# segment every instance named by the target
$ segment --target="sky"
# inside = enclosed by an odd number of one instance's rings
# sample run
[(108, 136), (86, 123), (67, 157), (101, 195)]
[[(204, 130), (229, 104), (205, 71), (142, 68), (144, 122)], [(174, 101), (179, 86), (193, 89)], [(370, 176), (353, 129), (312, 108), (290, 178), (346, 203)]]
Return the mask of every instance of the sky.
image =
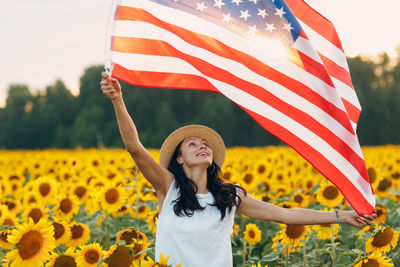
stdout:
[[(4, 107), (8, 89), (10, 84), (26, 84), (33, 93), (55, 83), (56, 79), (61, 79), (73, 94), (79, 94), (79, 79), (85, 68), (97, 64), (103, 64), (106, 30), (112, 0), (12, 0), (1, 4), (0, 16), (0, 107)], [(312, 7), (334, 23), (347, 56), (365, 55), (374, 56), (385, 51), (392, 57), (396, 57), (395, 48), (400, 45), (400, 34), (396, 33), (400, 24), (399, 16), (400, 0), (304, 0)]]

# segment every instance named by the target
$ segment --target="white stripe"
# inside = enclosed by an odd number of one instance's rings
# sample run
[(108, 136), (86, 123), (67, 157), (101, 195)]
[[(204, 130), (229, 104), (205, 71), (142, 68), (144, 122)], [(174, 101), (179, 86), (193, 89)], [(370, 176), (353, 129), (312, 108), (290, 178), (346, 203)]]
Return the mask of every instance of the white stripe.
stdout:
[(319, 34), (306, 24), (300, 20), (298, 20), (307, 36), (309, 39), (314, 45), (317, 51), (334, 62), (338, 65), (349, 71), (349, 70), (345, 54), (344, 55), (343, 51), (334, 45), (329, 41)]
[[(318, 78), (281, 56), (276, 55), (275, 51), (270, 51), (264, 46), (260, 48), (260, 45), (256, 42), (242, 38), (236, 34), (215, 24), (185, 12), (158, 4), (147, 0), (123, 0), (121, 5), (126, 6), (140, 8), (145, 10), (152, 14), (159, 19), (171, 24), (176, 25), (191, 31), (211, 37), (233, 48), (249, 55), (269, 66), (294, 79), (299, 81), (315, 92), (319, 94), (324, 98), (340, 109), (346, 112), (340, 97), (335, 89)], [(128, 21), (119, 21), (116, 23), (128, 23)], [(126, 29), (126, 35), (130, 29)]]
[(354, 89), (350, 87), (346, 84), (339, 80), (333, 77), (331, 77), (333, 82), (335, 86), (338, 91), (339, 95), (358, 109), (360, 110), (362, 109), (359, 102), (358, 98)]
[(289, 131), (293, 133), (310, 146), (317, 149), (321, 154), (344, 174), (349, 180), (360, 192), (369, 203), (374, 207), (374, 199), (371, 190), (370, 184), (364, 180), (355, 168), (339, 153), (326, 142), (314, 133), (289, 117), (258, 99), (228, 84), (212, 79), (201, 73), (187, 62), (183, 60), (173, 57), (167, 57), (137, 54), (127, 54), (114, 52), (114, 57), (124, 68), (142, 71), (152, 71), (170, 73), (177, 73), (197, 75), (206, 79), (218, 89), (223, 94), (233, 101), (262, 116), (271, 120), (285, 128)]
[(292, 47), (296, 48), (299, 51), (308, 56), (317, 62), (321, 64), (323, 64), (323, 62), (310, 41), (299, 36), (296, 40)]
[[(129, 22), (128, 32), (124, 32), (123, 36), (148, 39), (159, 40), (167, 42), (173, 47), (186, 54), (193, 55), (211, 64), (227, 71), (240, 78), (263, 88), (283, 100), (290, 105), (307, 113), (341, 139), (351, 147), (362, 159), (362, 154), (361, 150), (354, 140), (354, 135), (345, 128), (328, 114), (324, 111), (307, 100), (291, 91), (285, 87), (262, 76), (255, 73), (236, 61), (225, 58), (214, 54), (207, 50), (191, 45), (172, 33), (168, 31), (148, 23), (142, 22)], [(117, 25), (116, 35), (121, 33)]]

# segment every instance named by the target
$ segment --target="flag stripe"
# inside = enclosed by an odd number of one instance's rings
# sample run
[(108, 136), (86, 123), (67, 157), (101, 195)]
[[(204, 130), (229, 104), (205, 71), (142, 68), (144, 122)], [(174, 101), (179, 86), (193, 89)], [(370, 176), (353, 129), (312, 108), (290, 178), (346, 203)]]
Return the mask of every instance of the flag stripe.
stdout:
[[(330, 29), (332, 28), (332, 23), (310, 7), (308, 4), (303, 1), (293, 0), (285, 0), (285, 1), (296, 17), (306, 24), (308, 25), (312, 25), (313, 30), (318, 33), (326, 39), (328, 40), (339, 49), (343, 52), (343, 49), (339, 38), (335, 30), (333, 33)], [(304, 31), (308, 34), (308, 30)]]
[[(348, 120), (347, 115), (344, 111), (344, 105), (342, 110), (334, 108), (331, 102), (325, 100), (332, 100), (331, 94), (327, 95), (324, 100), (317, 94), (309, 88), (300, 83), (296, 80), (292, 79), (278, 72), (273, 68), (269, 67), (253, 57), (227, 46), (215, 39), (186, 30), (155, 18), (146, 12), (139, 9), (134, 12), (132, 10), (128, 10), (121, 8), (120, 11), (125, 15), (120, 15), (119, 18), (128, 19), (142, 19), (148, 22), (167, 29), (177, 34), (180, 38), (193, 45), (212, 52), (222, 57), (233, 59), (241, 63), (256, 73), (283, 85), (302, 97), (310, 101), (325, 111), (330, 110), (329, 114), (336, 114), (335, 119), (351, 132), (354, 130)], [(159, 29), (149, 27), (149, 25), (136, 25), (132, 22), (124, 26), (125, 23), (120, 23), (116, 30), (117, 35), (147, 38), (159, 38), (166, 33), (161, 33)], [(125, 32), (125, 28), (129, 30), (129, 34)], [(214, 47), (210, 44), (216, 44)]]
[[(179, 58), (187, 62), (193, 66), (203, 74), (211, 78), (219, 80), (232, 85), (274, 107), (281, 110), (285, 114), (314, 132), (319, 136), (325, 140), (340, 153), (346, 157), (360, 173), (366, 171), (363, 159), (359, 156), (339, 138), (335, 135), (322, 124), (309, 115), (315, 113), (307, 110), (301, 105), (297, 108), (287, 104), (288, 100), (284, 101), (254, 83), (249, 83), (252, 79), (250, 75), (245, 73), (243, 74), (248, 80), (241, 79), (239, 75), (235, 75), (228, 71), (229, 67), (223, 62), (219, 64), (209, 57), (200, 55), (202, 59), (200, 59), (184, 53), (176, 49), (176, 45), (172, 46), (167, 43), (158, 41), (129, 38), (116, 38), (115, 43), (115, 50), (121, 52), (132, 52), (130, 48), (134, 50), (136, 53)], [(224, 69), (215, 67), (219, 65), (225, 66)], [(120, 48), (119, 44), (119, 40), (124, 41)], [(294, 103), (301, 102), (295, 99)], [(239, 72), (245, 72), (245, 70), (239, 70)], [(362, 176), (367, 177), (366, 172)], [(338, 127), (331, 127), (336, 130)], [(128, 46), (128, 41), (132, 42)], [(123, 47), (123, 51), (118, 49)]]

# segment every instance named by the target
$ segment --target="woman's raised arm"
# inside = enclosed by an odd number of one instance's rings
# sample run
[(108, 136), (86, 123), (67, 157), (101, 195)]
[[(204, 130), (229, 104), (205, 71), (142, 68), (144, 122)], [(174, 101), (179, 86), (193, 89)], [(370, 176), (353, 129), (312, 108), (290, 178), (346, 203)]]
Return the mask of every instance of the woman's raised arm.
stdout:
[(121, 87), (117, 79), (111, 78), (104, 72), (102, 72), (102, 79), (100, 83), (101, 89), (106, 96), (111, 100), (114, 107), (115, 112), (121, 136), (127, 151), (128, 151), (146, 179), (150, 182), (156, 191), (158, 198), (162, 201), (173, 179), (172, 175), (168, 170), (157, 163), (143, 146), (140, 141), (136, 127), (125, 106), (122, 95)]
[[(320, 224), (328, 224), (337, 223), (338, 219), (335, 212), (327, 212), (309, 209), (296, 208), (292, 209), (288, 209), (258, 200), (248, 194), (244, 195), (240, 189), (238, 194), (241, 198), (241, 202), (236, 211), (251, 218), (282, 223), (285, 224), (301, 224), (305, 225)], [(358, 216), (356, 212), (351, 210), (340, 210), (337, 214), (341, 223), (346, 223), (354, 226), (361, 227), (371, 223), (375, 216), (375, 214), (371, 215)]]

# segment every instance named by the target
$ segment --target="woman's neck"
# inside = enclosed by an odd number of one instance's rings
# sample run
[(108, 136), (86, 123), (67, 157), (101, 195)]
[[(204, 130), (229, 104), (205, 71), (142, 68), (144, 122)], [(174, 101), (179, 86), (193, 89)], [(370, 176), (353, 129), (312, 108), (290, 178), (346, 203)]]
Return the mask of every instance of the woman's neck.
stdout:
[(196, 185), (198, 190), (197, 191), (198, 194), (204, 194), (209, 192), (207, 188), (207, 168), (201, 167), (195, 167), (189, 168), (185, 166), (183, 167), (186, 176), (193, 181)]

